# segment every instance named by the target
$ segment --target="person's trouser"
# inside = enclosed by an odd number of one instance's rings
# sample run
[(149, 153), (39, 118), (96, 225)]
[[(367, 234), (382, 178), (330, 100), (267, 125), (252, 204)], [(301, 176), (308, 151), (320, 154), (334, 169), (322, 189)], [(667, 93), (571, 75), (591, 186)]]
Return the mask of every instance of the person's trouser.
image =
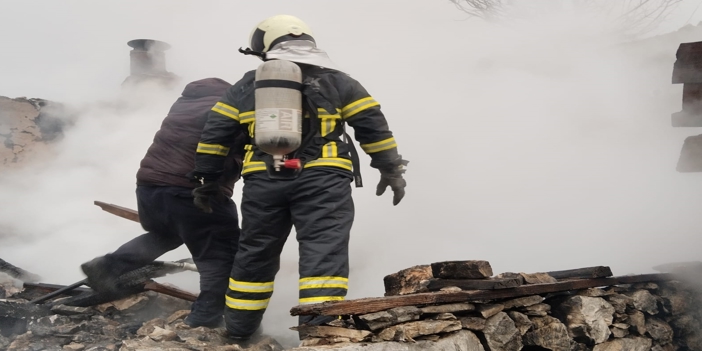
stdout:
[(116, 251), (105, 256), (113, 268), (114, 274), (122, 274), (150, 263), (165, 253), (185, 244), (191, 254), (200, 276), (200, 292), (188, 318), (190, 322), (202, 325), (216, 324), (222, 317), (225, 302), (224, 298), (239, 236), (238, 214), (235, 204), (230, 198), (225, 202), (212, 201), (213, 212), (208, 214), (195, 207), (193, 203), (192, 189), (181, 187), (138, 186), (136, 190), (139, 216), (142, 227), (149, 232), (135, 238), (119, 247)]
[(305, 169), (298, 178), (291, 180), (272, 180), (264, 173), (252, 174), (245, 179), (241, 208), (242, 212), (242, 231), (237, 254), (232, 270), (226, 299), (225, 320), (228, 333), (236, 337), (247, 337), (258, 329), (273, 292), (273, 281), (280, 267), (280, 254), (293, 225), (296, 229), (299, 246), (299, 303), (304, 304), (328, 301), (343, 300), (347, 293), (349, 268), (348, 253), (349, 235), (354, 217), (354, 211), (349, 176), (319, 169)]

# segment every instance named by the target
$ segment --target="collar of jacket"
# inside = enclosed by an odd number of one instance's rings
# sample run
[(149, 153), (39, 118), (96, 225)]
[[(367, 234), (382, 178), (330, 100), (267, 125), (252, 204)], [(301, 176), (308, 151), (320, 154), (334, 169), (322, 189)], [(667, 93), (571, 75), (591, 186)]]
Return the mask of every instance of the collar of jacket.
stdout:
[(316, 47), (316, 45), (312, 42), (304, 40), (294, 40), (277, 44), (270, 50), (266, 54), (266, 59), (277, 59), (284, 60), (332, 69), (343, 72), (343, 70), (335, 63), (330, 59), (325, 51)]

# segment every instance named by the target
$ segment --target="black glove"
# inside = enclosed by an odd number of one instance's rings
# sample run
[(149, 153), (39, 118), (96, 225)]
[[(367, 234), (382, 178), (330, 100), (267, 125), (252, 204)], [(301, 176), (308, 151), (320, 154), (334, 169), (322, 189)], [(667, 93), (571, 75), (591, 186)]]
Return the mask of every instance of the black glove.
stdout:
[(406, 170), (405, 167), (409, 161), (402, 159), (400, 165), (392, 168), (380, 169), (381, 177), (377, 187), (376, 195), (379, 196), (383, 195), (389, 185), (394, 193), (393, 200), (393, 206), (399, 204), (405, 194), (406, 181), (402, 177)]
[(203, 184), (193, 190), (192, 194), (194, 198), (193, 202), (195, 206), (201, 210), (206, 213), (212, 213), (211, 201), (214, 199), (216, 201), (224, 202), (227, 200), (227, 196), (222, 192), (218, 182), (204, 182)]

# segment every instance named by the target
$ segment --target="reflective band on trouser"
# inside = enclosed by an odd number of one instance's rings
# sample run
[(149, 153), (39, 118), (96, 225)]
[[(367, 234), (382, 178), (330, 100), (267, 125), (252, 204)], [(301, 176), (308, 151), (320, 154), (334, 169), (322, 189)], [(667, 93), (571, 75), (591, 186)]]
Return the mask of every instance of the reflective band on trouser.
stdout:
[(345, 296), (316, 296), (318, 297), (300, 298), (299, 300), (299, 304), (302, 305), (320, 303), (330, 301), (341, 301), (345, 300)]
[(308, 289), (331, 288), (337, 288), (348, 289), (348, 278), (343, 277), (327, 276), (323, 276), (321, 277), (313, 277), (301, 278), (299, 281), (299, 289), (302, 290)]
[(231, 278), (229, 280), (229, 289), (233, 291), (241, 292), (254, 293), (259, 293), (272, 292), (274, 289), (274, 282), (262, 282), (264, 283), (256, 282), (245, 282), (237, 281)]
[(197, 153), (206, 154), (218, 155), (223, 156), (227, 156), (230, 149), (222, 145), (216, 144), (212, 144), (198, 143), (196, 151)]
[(219, 113), (223, 115), (231, 118), (235, 120), (239, 121), (239, 110), (229, 105), (225, 104), (221, 102), (219, 102), (215, 104), (215, 105), (211, 110)]
[(304, 168), (314, 167), (321, 166), (335, 167), (340, 168), (347, 170), (352, 171), (352, 164), (351, 160), (342, 158), (326, 158), (322, 157), (315, 160), (310, 161), (305, 164)]
[(380, 104), (376, 100), (371, 97), (367, 97), (356, 101), (342, 108), (342, 113), (341, 111), (342, 118), (346, 119), (351, 117), (356, 114), (371, 107), (377, 106)]
[(387, 139), (377, 142), (366, 144), (360, 144), (361, 148), (368, 154), (375, 153), (383, 151), (397, 147), (396, 140), (392, 137)]
[(299, 290), (300, 295), (299, 302), (301, 304), (310, 304), (331, 301), (339, 301), (344, 300), (348, 289), (348, 278), (335, 276), (319, 276), (315, 277), (306, 277), (299, 280)]
[(226, 298), (226, 306), (235, 310), (262, 310), (266, 309), (273, 291), (274, 285), (274, 281), (266, 282), (248, 282), (238, 281), (231, 278), (229, 280), (229, 289)]
[(226, 306), (232, 309), (237, 310), (265, 310), (268, 306), (270, 298), (261, 300), (256, 300), (236, 299), (226, 296)]
[(338, 151), (336, 142), (329, 142), (323, 146), (322, 157), (325, 158), (336, 158), (338, 155)]

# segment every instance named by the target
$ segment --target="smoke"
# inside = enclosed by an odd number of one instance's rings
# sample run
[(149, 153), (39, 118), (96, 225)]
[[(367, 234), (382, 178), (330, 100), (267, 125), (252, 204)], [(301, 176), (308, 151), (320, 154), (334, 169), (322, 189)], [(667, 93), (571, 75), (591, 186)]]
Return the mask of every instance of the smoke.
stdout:
[[(383, 296), (382, 276), (411, 266), (445, 260), (482, 259), (490, 261), (495, 272), (537, 272), (609, 264), (616, 274), (645, 273), (664, 262), (700, 260), (699, 237), (702, 188), (700, 175), (676, 173), (675, 166), (685, 136), (700, 134), (699, 129), (677, 129), (670, 127), (670, 114), (681, 109), (682, 86), (669, 84), (679, 36), (672, 36), (625, 45), (608, 24), (591, 13), (574, 13), (565, 9), (544, 10), (524, 17), (517, 22), (488, 24), (478, 21), (455, 21), (464, 17), (447, 1), (445, 6), (426, 3), (396, 5), (362, 2), (376, 10), (369, 13), (358, 1), (353, 6), (318, 2), (303, 9), (283, 2), (247, 8), (243, 13), (233, 5), (205, 2), (197, 6), (149, 5), (140, 13), (130, 11), (129, 4), (102, 9), (81, 1), (80, 14), (93, 14), (110, 10), (119, 21), (53, 17), (39, 18), (74, 34), (72, 41), (61, 41), (45, 49), (58, 54), (51, 60), (0, 61), (2, 95), (29, 95), (70, 103), (82, 111), (48, 158), (0, 176), (0, 257), (44, 277), (46, 282), (68, 284), (83, 278), (78, 264), (112, 250), (142, 232), (139, 225), (100, 211), (91, 201), (98, 200), (135, 208), (134, 177), (140, 160), (179, 91), (118, 96), (128, 60), (126, 40), (149, 36), (174, 45), (167, 53), (168, 69), (189, 81), (215, 75), (233, 83), (247, 70), (255, 68), (259, 61), (236, 53), (257, 21), (279, 12), (299, 15), (316, 31), (318, 44), (341, 66), (362, 83), (381, 104), (405, 158), (409, 159), (407, 197), (394, 208), (390, 194), (374, 196), (378, 175), (365, 155), (362, 160), (365, 187), (353, 189), (356, 213), (351, 242), (351, 270), (349, 298)], [(288, 312), (297, 302), (297, 245), (292, 234), (283, 256), (275, 293), (264, 319), (265, 332), (294, 340), (295, 332), (285, 330), (297, 322)], [(196, 274), (184, 273), (164, 278), (186, 290), (197, 291)], [(103, 34), (104, 40), (70, 30), (70, 22)], [(212, 13), (239, 14), (237, 23), (212, 21)], [(27, 84), (40, 80), (32, 70), (46, 62), (44, 84)], [(66, 46), (87, 58), (69, 59), (56, 45)], [(187, 250), (181, 248), (161, 258), (167, 260), (188, 257)], [(211, 23), (216, 32), (207, 27), (184, 27), (184, 23)], [(23, 77), (13, 74), (6, 65), (24, 68)], [(239, 203), (241, 184), (237, 184), (233, 200)], [(17, 50), (33, 51), (28, 45), (16, 45)], [(344, 20), (333, 14), (348, 13)]]

